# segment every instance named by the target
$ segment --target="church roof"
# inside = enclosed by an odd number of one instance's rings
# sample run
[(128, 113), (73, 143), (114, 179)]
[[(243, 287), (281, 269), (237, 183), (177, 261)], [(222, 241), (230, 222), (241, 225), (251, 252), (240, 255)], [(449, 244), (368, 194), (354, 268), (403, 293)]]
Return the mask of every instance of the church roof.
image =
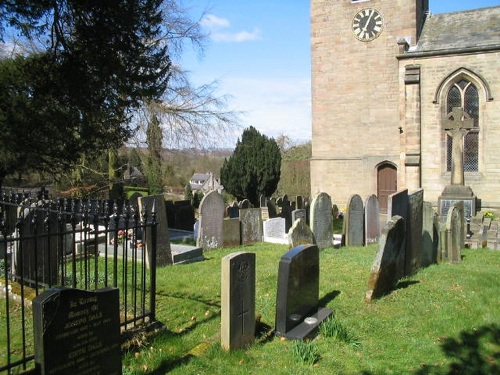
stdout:
[(491, 7), (458, 12), (430, 15), (427, 17), (420, 39), (415, 47), (411, 48), (408, 53), (416, 52), (425, 53), (452, 51), (463, 52), (470, 50), (496, 48), (500, 48), (500, 6)]

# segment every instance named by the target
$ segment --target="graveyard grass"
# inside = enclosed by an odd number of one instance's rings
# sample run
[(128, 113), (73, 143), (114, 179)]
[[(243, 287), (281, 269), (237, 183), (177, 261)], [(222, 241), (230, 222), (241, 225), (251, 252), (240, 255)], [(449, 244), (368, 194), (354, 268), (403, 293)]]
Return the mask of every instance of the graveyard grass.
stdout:
[[(287, 246), (259, 243), (249, 246), (205, 252), (206, 261), (158, 269), (157, 318), (165, 326), (153, 335), (138, 337), (128, 349), (123, 361), (124, 374), (276, 374), (446, 374), (450, 373), (487, 374), (500, 372), (500, 304), (499, 300), (500, 280), (500, 251), (484, 249), (463, 251), (463, 261), (459, 264), (442, 263), (422, 269), (415, 275), (400, 281), (394, 291), (369, 305), (364, 300), (370, 267), (378, 246), (337, 248), (320, 251), (320, 304), (334, 310), (335, 322), (331, 322), (316, 339), (304, 345), (274, 337), (270, 333), (274, 327), (277, 278), (279, 259), (288, 250)], [(222, 257), (236, 251), (256, 252), (256, 314), (260, 317), (259, 334), (254, 345), (246, 349), (227, 353), (220, 348), (220, 270)]]

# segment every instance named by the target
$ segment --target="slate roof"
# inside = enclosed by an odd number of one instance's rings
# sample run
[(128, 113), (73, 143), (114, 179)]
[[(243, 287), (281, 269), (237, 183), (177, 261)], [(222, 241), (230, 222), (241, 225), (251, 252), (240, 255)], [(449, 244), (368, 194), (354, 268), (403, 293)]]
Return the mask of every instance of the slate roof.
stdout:
[(466, 11), (432, 15), (428, 16), (425, 22), (420, 39), (417, 45), (407, 51), (408, 55), (414, 52), (420, 53), (445, 52), (443, 51), (456, 52), (465, 52), (469, 50), (500, 48), (500, 6), (483, 8)]

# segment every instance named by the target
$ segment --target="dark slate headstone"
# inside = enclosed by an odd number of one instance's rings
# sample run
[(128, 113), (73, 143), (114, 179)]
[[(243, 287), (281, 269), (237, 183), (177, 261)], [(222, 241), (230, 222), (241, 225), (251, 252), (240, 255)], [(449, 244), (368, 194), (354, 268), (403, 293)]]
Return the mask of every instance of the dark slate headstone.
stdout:
[(241, 226), (241, 244), (245, 245), (257, 242), (261, 242), (263, 233), (262, 228), (261, 208), (249, 208), (247, 209), (241, 209), (239, 218)]
[(378, 197), (375, 195), (370, 195), (365, 202), (364, 214), (365, 224), (365, 243), (366, 245), (374, 243), (378, 243), (381, 231), (380, 216), (380, 209)]
[(287, 195), (284, 195), (281, 199), (279, 205), (281, 209), (280, 217), (283, 217), (285, 220), (285, 228), (286, 232), (288, 232), (293, 223), (292, 222), (292, 213), (293, 209), (292, 204), (288, 199)]
[(296, 197), (296, 209), (304, 209), (305, 207), (304, 200), (303, 196), (299, 195), (297, 196)]
[(195, 221), (195, 212), (194, 208), (189, 200), (184, 200), (180, 201), (174, 201), (175, 219), (175, 228), (181, 230), (192, 231), (193, 226)]
[[(156, 265), (159, 266), (171, 265), (173, 263), (171, 251), (165, 202), (162, 195), (139, 197), (138, 201), (139, 205), (139, 212), (146, 210), (148, 223), (152, 218), (153, 207), (156, 212), (156, 222), (158, 223), (156, 229)], [(151, 259), (152, 239), (151, 230), (149, 226), (147, 230), (145, 247), (147, 256), (146, 255), (146, 260), (150, 265)]]
[(274, 199), (268, 199), (267, 202), (267, 206), (268, 210), (269, 218), (274, 218), (278, 216), (276, 205), (276, 203)]
[(315, 197), (311, 205), (310, 224), (317, 246), (322, 250), (333, 246), (333, 227), (332, 204), (330, 196), (326, 193), (322, 192)]
[(399, 216), (393, 216), (386, 224), (382, 232), (379, 242), (379, 248), (371, 268), (366, 295), (365, 298), (367, 302), (381, 297), (389, 292), (396, 286), (397, 282), (403, 275), (406, 239), (406, 226), (403, 218)]
[(362, 198), (356, 194), (351, 196), (348, 202), (346, 211), (344, 219), (344, 228), (345, 242), (346, 246), (364, 246), (364, 210)]
[(406, 222), (408, 215), (407, 216), (409, 202), (408, 193), (408, 189), (404, 189), (388, 196), (388, 208), (387, 215), (388, 221), (392, 219), (393, 216), (401, 216)]
[(307, 217), (307, 213), (305, 209), (297, 209), (293, 211), (292, 212), (292, 223), (296, 223), (294, 222), (299, 219), (303, 219), (306, 223)]
[(33, 310), (35, 349), (35, 362), (40, 374), (110, 374), (122, 374), (119, 304), (119, 290), (115, 288), (106, 288), (101, 290), (89, 291), (70, 289), (53, 289), (42, 293), (33, 300)]
[(226, 209), (227, 211), (228, 217), (231, 219), (238, 218), (239, 216), (239, 212), (240, 208), (236, 205), (237, 206), (232, 205), (234, 206), (230, 206)]
[(253, 343), (255, 335), (255, 253), (245, 252), (239, 252), (230, 254), (222, 258), (221, 267), (221, 346), (226, 350), (241, 349)]
[(319, 324), (331, 314), (331, 310), (318, 306), (319, 300), (319, 248), (315, 245), (302, 245), (294, 248), (282, 256), (279, 266), (276, 308), (276, 335), (291, 339), (303, 339), (312, 337), (315, 333)]
[(223, 243), (223, 234), (224, 204), (222, 196), (216, 191), (212, 191), (205, 195), (200, 203), (199, 214), (199, 226), (197, 238), (197, 246), (205, 250), (221, 247)]
[(405, 274), (409, 276), (415, 274), (421, 266), (422, 260), (422, 243), (423, 221), (423, 199), (424, 193), (423, 189), (419, 189), (408, 196), (409, 203), (408, 208), (408, 215), (406, 219), (406, 230), (407, 239), (405, 261)]

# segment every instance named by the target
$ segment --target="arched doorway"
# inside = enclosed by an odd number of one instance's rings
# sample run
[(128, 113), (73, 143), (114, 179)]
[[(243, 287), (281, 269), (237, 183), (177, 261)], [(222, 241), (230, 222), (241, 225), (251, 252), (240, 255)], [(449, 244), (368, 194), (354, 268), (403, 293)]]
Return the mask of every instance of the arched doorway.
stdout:
[(380, 209), (382, 213), (387, 213), (388, 203), (388, 196), (396, 192), (397, 190), (397, 170), (395, 166), (389, 163), (385, 163), (380, 165), (377, 169), (377, 193), (379, 201)]

